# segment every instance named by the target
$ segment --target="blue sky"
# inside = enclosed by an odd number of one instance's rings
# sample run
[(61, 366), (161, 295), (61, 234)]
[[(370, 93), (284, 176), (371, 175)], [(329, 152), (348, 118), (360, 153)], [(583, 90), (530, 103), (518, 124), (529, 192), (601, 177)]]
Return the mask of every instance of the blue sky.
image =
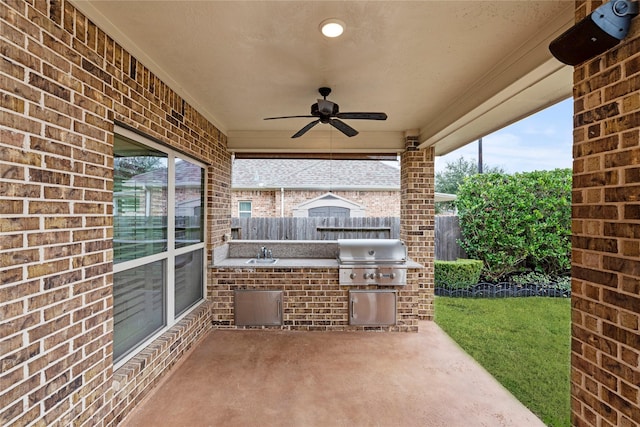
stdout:
[[(482, 140), (483, 154), (483, 164), (490, 166), (499, 166), (509, 173), (539, 170), (551, 170), (557, 168), (572, 168), (573, 108), (572, 99), (570, 98), (489, 135), (484, 136)], [(468, 160), (472, 159), (477, 162), (478, 154), (478, 142), (473, 142), (444, 156), (437, 157), (435, 164), (436, 172), (442, 171), (446, 166), (447, 162), (453, 162), (462, 156)]]

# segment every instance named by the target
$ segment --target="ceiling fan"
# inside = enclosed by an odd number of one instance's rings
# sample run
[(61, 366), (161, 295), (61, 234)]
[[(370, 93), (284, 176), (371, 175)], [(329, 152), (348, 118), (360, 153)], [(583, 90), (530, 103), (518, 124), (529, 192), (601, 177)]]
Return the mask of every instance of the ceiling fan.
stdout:
[(319, 123), (329, 124), (349, 137), (356, 136), (359, 132), (339, 119), (383, 120), (387, 120), (387, 116), (385, 113), (373, 112), (339, 112), (339, 105), (325, 99), (331, 92), (331, 88), (326, 87), (322, 87), (318, 89), (323, 99), (318, 99), (316, 104), (311, 105), (311, 111), (310, 115), (285, 116), (265, 118), (264, 120), (268, 120), (292, 118), (318, 118), (305, 126), (293, 135), (292, 138), (298, 138), (304, 134)]

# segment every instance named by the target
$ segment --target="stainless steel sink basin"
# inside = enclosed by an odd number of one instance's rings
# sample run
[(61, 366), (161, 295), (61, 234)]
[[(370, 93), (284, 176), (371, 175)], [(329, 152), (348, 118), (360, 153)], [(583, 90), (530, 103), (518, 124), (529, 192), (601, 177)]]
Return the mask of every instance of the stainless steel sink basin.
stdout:
[(260, 264), (265, 265), (274, 264), (279, 260), (275, 258), (253, 258), (248, 260), (246, 263), (249, 264)]

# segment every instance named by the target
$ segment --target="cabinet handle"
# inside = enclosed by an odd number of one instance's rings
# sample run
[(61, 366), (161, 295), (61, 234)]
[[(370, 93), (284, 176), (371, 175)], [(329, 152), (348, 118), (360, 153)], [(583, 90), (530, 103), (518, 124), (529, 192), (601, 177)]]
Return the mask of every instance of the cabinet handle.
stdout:
[(281, 299), (278, 299), (277, 302), (277, 318), (280, 319), (281, 319), (282, 315), (282, 303)]
[(353, 318), (354, 316), (354, 311), (355, 313), (354, 309), (355, 301), (354, 299), (351, 299), (351, 312), (350, 317)]

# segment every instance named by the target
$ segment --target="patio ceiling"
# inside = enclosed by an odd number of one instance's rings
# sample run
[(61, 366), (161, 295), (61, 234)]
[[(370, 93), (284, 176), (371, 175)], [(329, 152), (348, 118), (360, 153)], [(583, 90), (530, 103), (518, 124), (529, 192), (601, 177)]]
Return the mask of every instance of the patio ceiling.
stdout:
[[(573, 24), (574, 0), (464, 1), (161, 1), (73, 0), (73, 4), (228, 135), (228, 150), (238, 153), (397, 153), (403, 150), (405, 133), (418, 135), (422, 146), (434, 145), (439, 156), (570, 96), (573, 69), (555, 60), (547, 50), (550, 41)], [(340, 104), (340, 111), (384, 111), (389, 115), (386, 121), (346, 120), (361, 133), (350, 139), (326, 125), (319, 125), (297, 140), (289, 137), (312, 119), (262, 120), (266, 117), (306, 114), (319, 96), (317, 89), (322, 85), (334, 89), (328, 99)], [(347, 23), (345, 33), (337, 39), (326, 39), (319, 31), (320, 21), (335, 17)]]

